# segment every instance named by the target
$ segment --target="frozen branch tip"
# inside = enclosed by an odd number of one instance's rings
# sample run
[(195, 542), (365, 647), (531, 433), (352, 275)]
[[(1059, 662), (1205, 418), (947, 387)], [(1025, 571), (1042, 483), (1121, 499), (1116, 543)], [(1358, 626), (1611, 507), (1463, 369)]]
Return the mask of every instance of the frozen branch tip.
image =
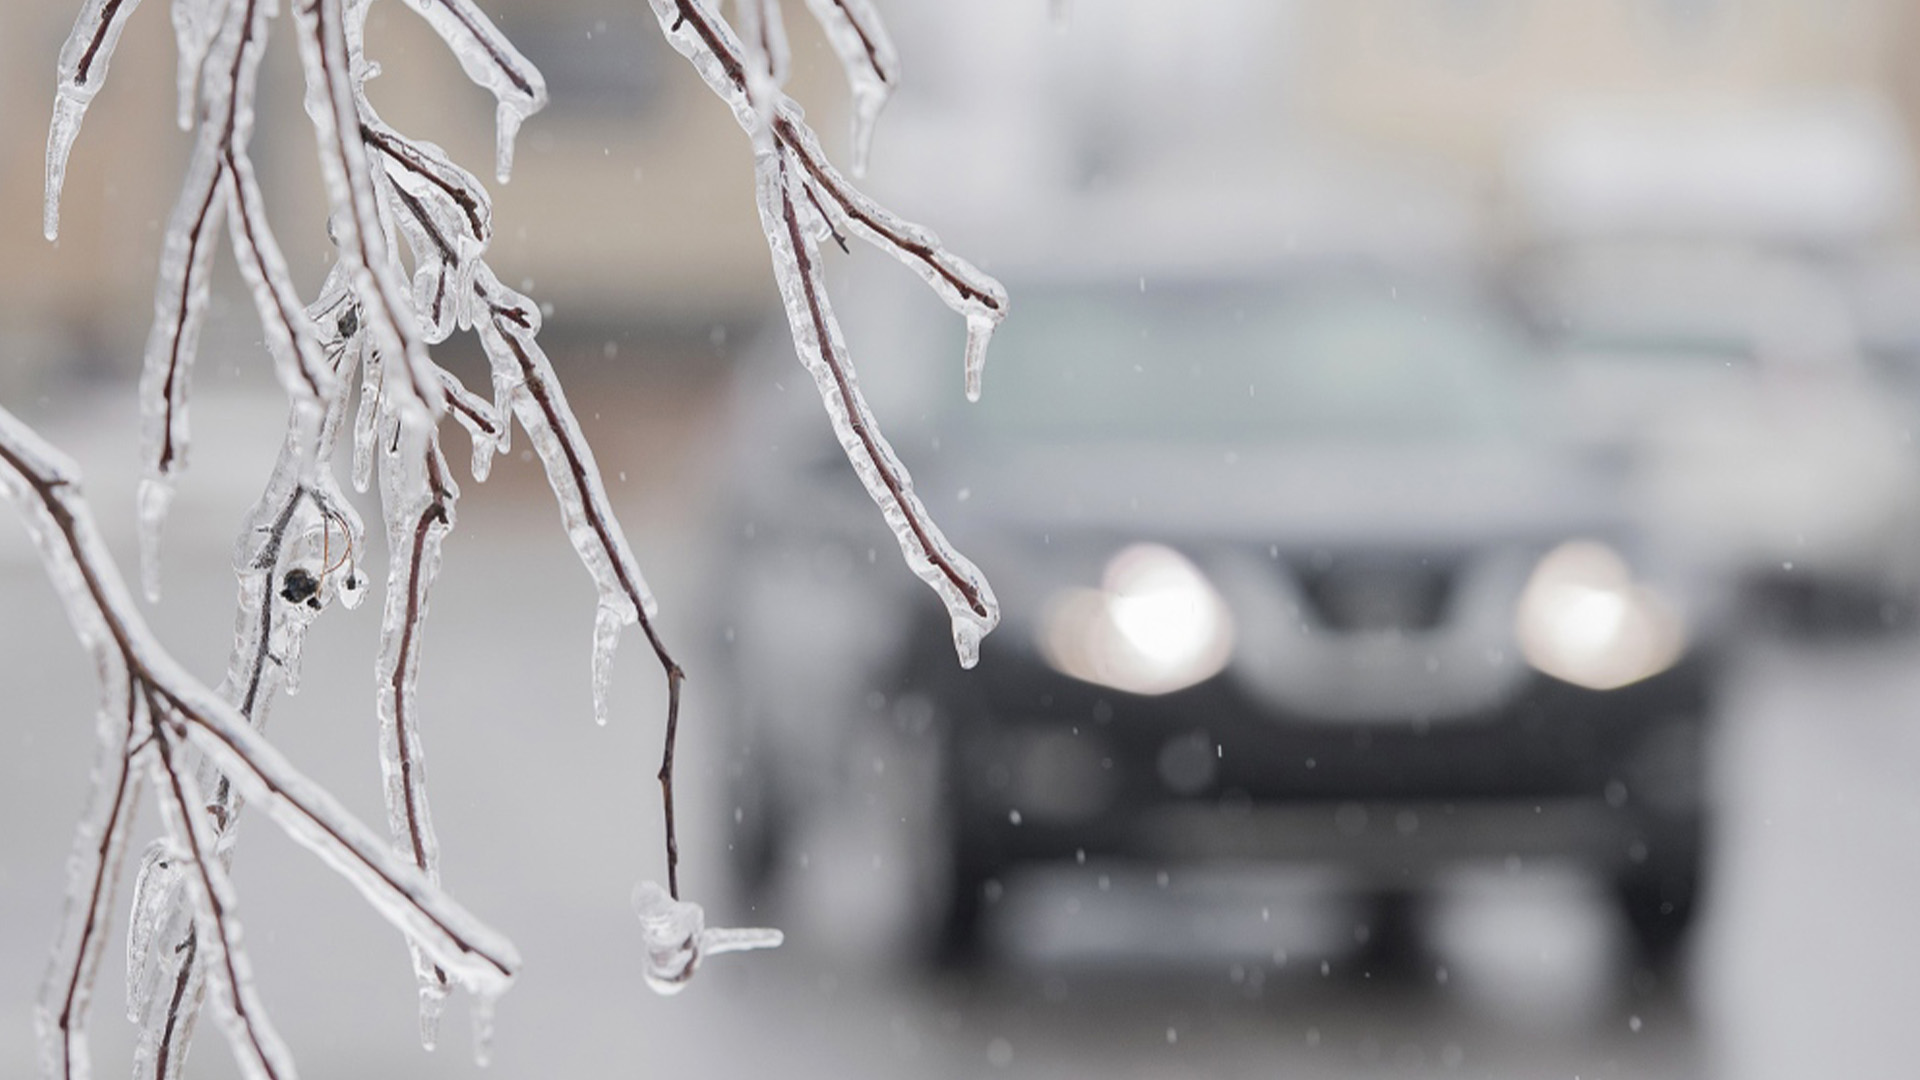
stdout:
[(649, 987), (663, 996), (676, 995), (686, 987), (706, 957), (723, 953), (775, 948), (783, 944), (784, 934), (775, 928), (707, 928), (703, 909), (699, 904), (674, 899), (665, 888), (649, 880), (636, 886), (632, 901), (642, 927), (646, 951), (644, 974)]

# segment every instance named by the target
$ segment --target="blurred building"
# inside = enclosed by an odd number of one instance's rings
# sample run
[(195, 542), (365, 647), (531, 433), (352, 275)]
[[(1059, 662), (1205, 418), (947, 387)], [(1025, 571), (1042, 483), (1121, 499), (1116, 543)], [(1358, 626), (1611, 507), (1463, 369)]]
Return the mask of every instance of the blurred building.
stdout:
[[(1920, 119), (1920, 81), (1911, 77), (1910, 44), (1920, 25), (1920, 6), (1906, 0), (1574, 0), (1552, 4), (1509, 0), (1447, 0), (1344, 3), (1310, 0), (1302, 4), (1301, 32), (1316, 43), (1304, 56), (1302, 103), (1306, 120), (1317, 129), (1430, 152), (1471, 169), (1498, 209), (1520, 211), (1521, 226), (1565, 226), (1539, 220), (1540, 152), (1566, 154), (1568, 139), (1585, 139), (1577, 167), (1618, 189), (1651, 182), (1644, 176), (1599, 176), (1622, 158), (1638, 154), (1669, 160), (1710, 154), (1747, 175), (1707, 177), (1722, 188), (1721, 204), (1741, 198), (1730, 186), (1770, 186), (1781, 197), (1757, 211), (1773, 218), (1820, 216), (1835, 205), (1852, 213), (1849, 221), (1821, 220), (1814, 227), (1883, 239), (1908, 228), (1914, 130)], [(1655, 182), (1668, 188), (1690, 181), (1663, 176)]]
[[(1206, 182), (1260, 186), (1266, 162), (1309, 143), (1448, 172), (1449, 181), (1496, 210), (1510, 190), (1508, 169), (1515, 141), (1577, 103), (1629, 99), (1654, 110), (1834, 96), (1895, 104), (1892, 127), (1912, 132), (1920, 119), (1920, 80), (1905, 57), (1920, 33), (1920, 0), (1301, 0), (1209, 5), (1206, 17), (1173, 17), (1158, 3), (1081, 3), (1064, 34), (1049, 30), (1046, 5), (1030, 0), (982, 0), (964, 5), (895, 4), (886, 10), (905, 58), (906, 86), (882, 123), (872, 186), (900, 210), (966, 245), (974, 221), (990, 221), (1039, 186), (1084, 192), (1139, 168), (1197, 171)], [(744, 321), (770, 309), (772, 292), (753, 204), (749, 149), (722, 108), (664, 42), (646, 7), (587, 0), (490, 0), (486, 8), (547, 76), (554, 103), (524, 128), (514, 182), (496, 190), (495, 266), (561, 312), (550, 332), (610, 338), (609, 328), (647, 325), (685, 334)], [(0, 328), (16, 357), (127, 372), (148, 320), (155, 253), (189, 143), (173, 125), (172, 35), (156, 11), (137, 12), (74, 154), (59, 245), (39, 239), (38, 206), (53, 63), (77, 3), (35, 0), (10, 6), (0, 47)], [(491, 156), (491, 104), (409, 9), (376, 4), (369, 38), (385, 69), (372, 94), (392, 124), (439, 143), (482, 173)], [(284, 18), (264, 78), (256, 152), (285, 247), (302, 282), (316, 284), (327, 259), (311, 135), (299, 112), (298, 70)], [(815, 27), (794, 4), (796, 91), (835, 153), (844, 151), (844, 85)]]
[[(494, 0), (484, 6), (547, 78), (553, 103), (523, 128), (512, 183), (492, 181), (493, 99), (468, 81), (424, 22), (399, 2), (375, 5), (369, 28), (370, 50), (384, 69), (369, 91), (384, 118), (404, 132), (438, 143), (487, 182), (495, 197), (493, 263), (500, 274), (566, 314), (551, 324), (550, 336), (610, 339), (638, 327), (678, 336), (755, 318), (774, 303), (764, 241), (758, 229), (749, 146), (724, 108), (663, 40), (647, 7), (571, 0)], [(11, 353), (0, 390), (15, 394), (51, 367), (124, 375), (134, 370), (151, 315), (156, 256), (191, 142), (174, 124), (174, 41), (162, 4), (135, 12), (72, 156), (57, 245), (40, 237), (40, 206), (55, 60), (79, 0), (33, 0), (9, 6), (0, 38), (0, 334)], [(263, 68), (254, 154), (282, 245), (303, 288), (316, 289), (329, 259), (313, 138), (302, 112), (299, 66), (284, 11)], [(816, 104), (824, 138), (838, 151), (845, 93), (837, 65), (803, 12), (795, 9), (795, 91)], [(225, 253), (216, 259), (216, 308), (242, 296)]]

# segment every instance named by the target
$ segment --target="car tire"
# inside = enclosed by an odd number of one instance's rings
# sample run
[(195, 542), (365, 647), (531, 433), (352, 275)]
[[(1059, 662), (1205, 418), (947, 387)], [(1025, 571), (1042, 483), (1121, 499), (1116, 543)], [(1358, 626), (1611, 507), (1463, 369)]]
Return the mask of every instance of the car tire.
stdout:
[(741, 764), (732, 784), (732, 807), (736, 816), (729, 840), (729, 863), (740, 899), (750, 910), (763, 911), (769, 909), (778, 885), (778, 872), (788, 840), (785, 827), (791, 822), (792, 812), (780, 797), (771, 770), (761, 763), (757, 755), (743, 754), (739, 758)]
[(1614, 893), (1642, 966), (1656, 974), (1669, 972), (1678, 964), (1689, 933), (1699, 912), (1704, 888), (1704, 824), (1696, 821), (1667, 827), (1646, 859), (1620, 872), (1614, 880)]
[(932, 744), (938, 757), (930, 773), (938, 778), (933, 849), (937, 852), (931, 878), (934, 911), (929, 922), (927, 955), (935, 972), (977, 968), (985, 958), (985, 929), (989, 905), (988, 892), (1002, 869), (994, 847), (980, 829), (980, 808), (971, 796), (972, 777), (979, 772), (978, 728), (988, 722), (984, 708), (955, 680), (933, 692), (943, 715)]
[(966, 858), (956, 855), (942, 910), (932, 936), (930, 956), (932, 966), (939, 971), (967, 970), (978, 967), (985, 958), (984, 931), (987, 903), (986, 894), (994, 875), (983, 867), (970, 864)]

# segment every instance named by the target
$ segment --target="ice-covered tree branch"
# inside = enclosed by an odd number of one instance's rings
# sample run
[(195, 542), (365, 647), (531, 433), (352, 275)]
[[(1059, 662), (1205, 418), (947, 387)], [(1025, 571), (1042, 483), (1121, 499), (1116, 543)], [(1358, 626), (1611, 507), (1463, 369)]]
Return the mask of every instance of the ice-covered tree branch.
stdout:
[(291, 1065), (252, 988), (245, 956), (238, 947), (233, 891), (218, 851), (218, 827), (181, 752), (188, 747), (206, 756), (242, 796), (263, 806), (279, 826), (342, 874), (386, 917), (456, 980), (479, 995), (495, 996), (509, 985), (520, 963), (511, 945), (460, 907), (416, 868), (396, 858), (374, 834), (276, 752), (230, 704), (179, 668), (148, 631), (104, 547), (80, 492), (78, 470), (9, 413), (0, 409), (0, 487), (23, 509), (27, 524), (78, 635), (94, 657), (102, 684), (100, 784), (76, 845), (69, 911), (39, 1008), (44, 1072), (75, 1079), (89, 1075), (85, 1028), (92, 987), (142, 771), (154, 785), (192, 909), (193, 938), (214, 993), (217, 1015), (236, 1054), (254, 1076), (292, 1076)]
[[(968, 325), (963, 379), (968, 398), (978, 398), (988, 338), (1007, 310), (1003, 286), (942, 246), (933, 232), (899, 218), (857, 189), (830, 163), (797, 106), (776, 89), (785, 48), (766, 5), (747, 0), (743, 7), (756, 31), (750, 48), (718, 13), (701, 0), (649, 0), (669, 40), (683, 54), (755, 142), (759, 211), (796, 349), (815, 382), (845, 453), (896, 537), (908, 567), (941, 597), (951, 617), (956, 650), (964, 667), (977, 662), (979, 641), (998, 622), (998, 605), (983, 574), (948, 542), (912, 489), (909, 472), (887, 444), (862, 397), (821, 268), (817, 241), (829, 235), (844, 245), (843, 228), (913, 269)], [(809, 0), (848, 67), (856, 95), (856, 143), (880, 107), (861, 105), (863, 80), (876, 77), (883, 88), (891, 80), (892, 50), (865, 0)]]
[[(653, 623), (654, 604), (608, 502), (592, 456), (538, 342), (535, 304), (501, 286), (482, 260), (492, 232), (486, 190), (433, 144), (407, 138), (380, 120), (365, 91), (376, 70), (363, 51), (368, 0), (294, 0), (295, 31), (338, 258), (318, 301), (302, 306), (270, 228), (248, 151), (258, 66), (277, 5), (273, 0), (175, 0), (183, 124), (196, 132), (194, 155), (165, 237), (142, 391), (149, 465), (139, 504), (148, 592), (157, 594), (157, 532), (186, 453), (189, 380), (222, 219), (292, 404), (281, 456), (235, 547), (240, 596), (234, 649), (217, 700), (253, 739), (277, 690), (294, 686), (306, 625), (336, 598), (354, 607), (365, 590), (363, 527), (332, 478), (337, 444), (351, 432), (353, 481), (363, 490), (379, 477), (390, 557), (376, 698), (395, 852), (415, 876), (437, 881), (439, 851), (427, 805), (416, 691), (429, 593), (459, 493), (440, 447), (439, 420), (450, 413), (473, 440), (472, 471), (479, 480), (507, 441), (510, 409), (533, 434), (580, 553), (602, 594), (592, 642), (596, 713), (603, 721), (611, 654), (621, 624), (640, 621), (668, 677), (667, 737), (661, 780), (667, 811), (667, 878), (678, 891), (671, 766), (682, 676)], [(283, 816), (285, 807), (245, 774), (229, 740), (196, 736), (204, 709), (150, 694), (132, 696), (128, 722), (148, 733), (124, 757), (163, 772), (172, 833), (143, 859), (135, 953), (129, 963), (143, 1074), (176, 1076), (202, 995), (210, 988), (225, 1015), (260, 1016), (241, 992), (211, 976), (238, 966), (221, 926), (187, 912), (222, 904), (236, 821), (247, 800)], [(496, 170), (505, 179), (519, 122), (546, 103), (544, 79), (469, 0), (409, 0), (498, 104)], [(48, 167), (47, 229), (52, 236), (68, 154), (134, 3), (87, 3), (62, 56)], [(447, 954), (444, 928), (405, 919), (421, 985), (424, 1038), (431, 1044), (438, 1005), (452, 983), (473, 981)], [(431, 358), (428, 347), (464, 327), (477, 331), (496, 361), (492, 402), (474, 394)], [(280, 1076), (289, 1066), (268, 1029), (255, 1026), (235, 1046), (250, 1072)], [(80, 965), (71, 984), (89, 993), (94, 969)], [(183, 764), (189, 752), (207, 762), (197, 771)]]
[[(279, 0), (173, 0), (180, 125), (194, 135), (188, 169), (164, 235), (141, 382), (144, 473), (137, 502), (145, 591), (158, 597), (158, 533), (188, 451), (190, 386), (222, 223), (288, 402), (286, 431), (276, 463), (233, 548), (239, 596), (227, 672), (216, 691), (191, 679), (154, 644), (93, 531), (70, 464), (0, 411), (0, 485), (20, 501), (78, 631), (100, 662), (102, 756), (75, 863), (71, 908), (41, 1007), (47, 1075), (86, 1076), (85, 1022), (134, 803), (151, 782), (167, 832), (145, 849), (133, 899), (127, 977), (139, 1076), (178, 1077), (205, 999), (248, 1076), (290, 1077), (293, 1065), (250, 985), (229, 874), (240, 812), (251, 802), (355, 884), (407, 937), (420, 990), (423, 1039), (431, 1045), (441, 1001), (457, 985), (488, 1001), (509, 983), (518, 962), (510, 947), (441, 893), (418, 691), (429, 602), (460, 495), (440, 439), (447, 416), (466, 430), (474, 480), (483, 481), (517, 421), (541, 461), (569, 538), (597, 593), (590, 649), (594, 716), (605, 723), (614, 649), (624, 627), (637, 622), (666, 677), (667, 703), (660, 770), (667, 884), (635, 891), (650, 985), (676, 993), (710, 954), (778, 944), (777, 931), (708, 929), (701, 906), (681, 897), (673, 776), (683, 677), (658, 628), (656, 603), (615, 515), (595, 458), (541, 342), (539, 306), (502, 282), (486, 258), (494, 227), (485, 186), (438, 147), (384, 123), (366, 92), (378, 70), (364, 51), (369, 0), (288, 0), (337, 257), (316, 299), (304, 304), (274, 235), (250, 152), (258, 74)], [(832, 165), (783, 87), (790, 59), (778, 0), (740, 0), (741, 37), (704, 0), (649, 0), (667, 36), (730, 108), (755, 145), (759, 212), (794, 340), (850, 461), (894, 532), (907, 563), (947, 604), (961, 661), (970, 666), (999, 612), (986, 578), (940, 533), (865, 403), (824, 279), (820, 242), (858, 237), (909, 266), (968, 324), (963, 385), (977, 397), (986, 344), (1008, 303), (998, 283), (865, 195)], [(341, 464), (361, 492), (378, 482), (388, 557), (375, 700), (391, 840), (383, 844), (277, 754), (261, 734), (276, 693), (296, 686), (306, 628), (336, 600), (356, 608), (368, 589), (366, 530), (334, 475)], [(520, 124), (548, 102), (544, 78), (471, 0), (408, 0), (496, 105), (495, 175), (506, 181)], [(138, 0), (85, 0), (59, 61), (46, 167), (45, 233), (54, 238), (69, 154)], [(806, 0), (846, 71), (853, 99), (853, 174), (863, 173), (875, 120), (899, 78), (896, 52), (869, 0)], [(491, 396), (471, 389), (435, 360), (432, 349), (458, 331), (474, 332), (490, 364)]]

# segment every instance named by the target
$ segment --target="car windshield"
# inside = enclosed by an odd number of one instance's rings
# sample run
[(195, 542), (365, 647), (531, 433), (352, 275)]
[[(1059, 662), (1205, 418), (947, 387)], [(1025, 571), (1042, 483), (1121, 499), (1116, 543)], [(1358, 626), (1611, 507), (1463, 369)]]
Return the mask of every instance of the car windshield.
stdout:
[(1024, 288), (1019, 311), (996, 336), (987, 399), (978, 409), (980, 421), (996, 433), (1043, 439), (1138, 437), (1154, 439), (1401, 442), (1481, 440), (1510, 434), (1518, 428), (1523, 345), (1515, 329), (1485, 308), (1379, 287), (1185, 286), (1172, 288), (1134, 282), (1125, 287)]

